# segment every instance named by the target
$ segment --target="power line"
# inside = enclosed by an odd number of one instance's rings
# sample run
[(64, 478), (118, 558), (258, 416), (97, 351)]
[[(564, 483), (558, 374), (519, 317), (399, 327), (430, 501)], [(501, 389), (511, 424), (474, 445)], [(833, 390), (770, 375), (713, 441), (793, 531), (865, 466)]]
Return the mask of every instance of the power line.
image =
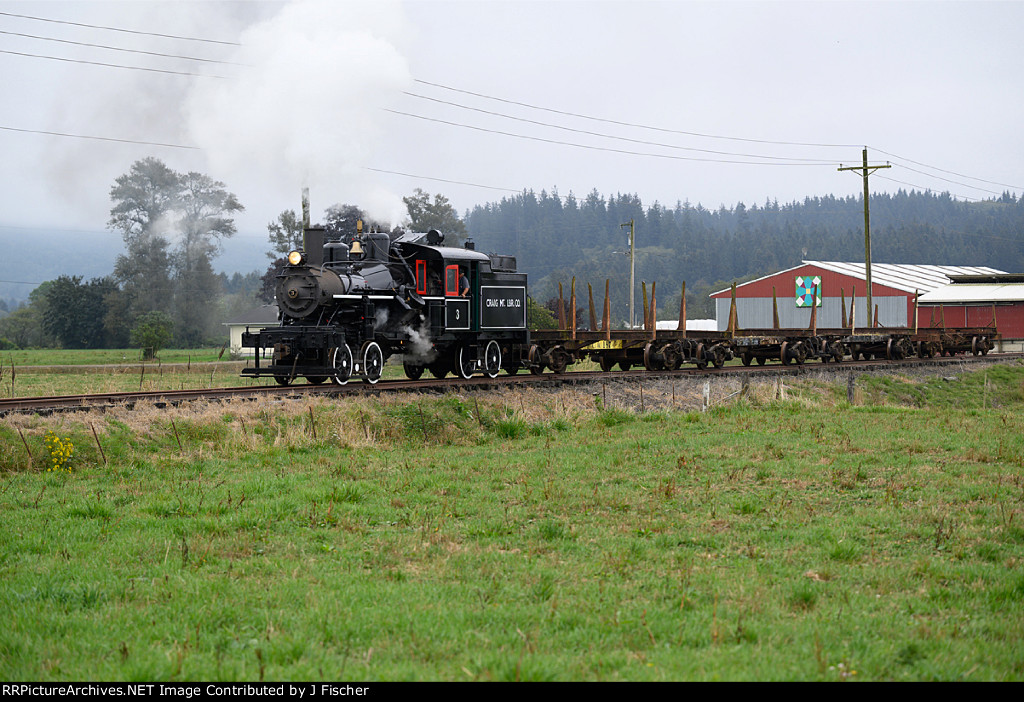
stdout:
[(171, 148), (195, 150), (200, 150), (199, 147), (193, 146), (146, 141), (87, 135), (72, 134), (49, 131), (25, 129), (0, 125), (0, 129), (8, 131), (74, 138), (95, 140), (124, 143)]
[(434, 181), (493, 190), (504, 191), (517, 193), (522, 192), (519, 190), (495, 186), (491, 186), (468, 182), (445, 179), (405, 173), (369, 167), (364, 167), (365, 170), (381, 173), (401, 176), (418, 179)]
[(108, 50), (148, 55), (160, 57), (179, 59), (201, 62), (232, 65), (243, 65), (237, 63), (212, 59), (171, 54), (118, 47), (93, 43), (81, 42), (8, 31), (0, 30), (0, 34), (40, 40)]
[(0, 12), (0, 15), (25, 19), (97, 29), (126, 33), (188, 41), (200, 42), (234, 46), (241, 46), (241, 44), (234, 42), (210, 39), (158, 33), (134, 30), (100, 25), (96, 25), (76, 22), (31, 16), (7, 12)]
[(434, 122), (478, 131), (545, 143), (590, 150), (674, 160), (721, 163), (749, 165), (778, 166), (810, 166), (819, 167), (824, 164), (812, 163), (777, 163), (690, 157), (639, 152), (613, 148), (595, 146), (531, 136), (491, 129), (434, 118), (427, 117), (406, 112), (385, 108), (380, 108), (385, 112), (430, 122)]
[(177, 71), (107, 63), (90, 61), (78, 59), (73, 59), (5, 50), (0, 50), (0, 53), (67, 62), (117, 68), (169, 74), (188, 76), (207, 77), (223, 79), (226, 77), (216, 75)]
[(800, 161), (810, 163), (832, 164), (835, 160), (794, 158), (722, 151), (683, 146), (617, 136), (598, 132), (573, 128), (514, 116), (497, 112), (485, 110), (417, 94), (403, 90), (404, 95), (480, 113), (535, 125), (552, 128), (575, 133), (622, 141), (631, 143), (665, 148), (721, 155), (784, 161)]
[(995, 195), (1001, 195), (1002, 193), (960, 182), (927, 173), (902, 164), (896, 163), (899, 167), (921, 175), (957, 185), (959, 185)]
[[(990, 184), (1012, 188), (1018, 190), (1024, 190), (1024, 186), (1012, 185), (978, 178), (932, 166), (884, 151), (875, 147), (870, 147), (874, 150), (885, 155), (911, 163), (916, 165), (956, 176)], [(924, 174), (930, 177), (936, 177), (929, 174)], [(970, 188), (976, 186), (966, 186)]]
[(461, 89), (433, 82), (414, 78), (414, 82), (451, 91), (522, 107), (583, 119), (617, 125), (654, 131), (707, 138), (767, 144), (794, 146), (838, 148), (860, 148), (862, 145), (846, 144), (812, 143), (768, 140), (736, 137), (695, 132), (660, 127), (596, 117), (588, 115), (549, 108)]

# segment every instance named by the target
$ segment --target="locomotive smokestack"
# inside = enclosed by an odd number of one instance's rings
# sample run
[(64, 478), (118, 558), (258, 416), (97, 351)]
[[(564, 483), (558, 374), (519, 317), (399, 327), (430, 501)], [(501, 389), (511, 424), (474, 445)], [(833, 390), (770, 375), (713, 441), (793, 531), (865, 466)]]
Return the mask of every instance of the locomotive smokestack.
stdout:
[(304, 229), (304, 248), (307, 263), (311, 266), (322, 266), (324, 262), (325, 229), (321, 227), (312, 227)]

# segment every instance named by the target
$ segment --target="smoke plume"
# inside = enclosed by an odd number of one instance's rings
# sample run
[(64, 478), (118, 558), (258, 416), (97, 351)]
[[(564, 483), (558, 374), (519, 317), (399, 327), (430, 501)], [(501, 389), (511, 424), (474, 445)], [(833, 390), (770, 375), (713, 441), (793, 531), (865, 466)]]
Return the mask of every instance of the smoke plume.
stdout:
[(276, 15), (248, 27), (240, 36), (241, 45), (231, 60), (241, 64), (232, 80), (210, 80), (197, 84), (186, 102), (185, 111), (190, 137), (206, 152), (211, 172), (240, 192), (263, 193), (279, 202), (281, 193), (294, 193), (296, 201), (301, 187), (308, 184), (315, 203), (319, 197), (322, 209), (337, 202), (357, 203), (376, 219), (398, 222), (405, 210), (400, 197), (376, 186), (363, 167), (370, 164), (380, 137), (381, 107), (390, 105), (411, 82), (410, 70), (398, 47), (407, 29), (398, 3), (297, 0), (282, 7)]

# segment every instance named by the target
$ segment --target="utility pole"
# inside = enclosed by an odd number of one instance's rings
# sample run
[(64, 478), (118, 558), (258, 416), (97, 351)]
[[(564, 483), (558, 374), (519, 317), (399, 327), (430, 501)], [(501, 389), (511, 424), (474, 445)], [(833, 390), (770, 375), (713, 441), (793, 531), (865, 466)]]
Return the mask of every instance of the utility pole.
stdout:
[(627, 226), (630, 228), (629, 241), (630, 271), (630, 293), (629, 297), (630, 325), (631, 331), (635, 326), (634, 304), (635, 288), (635, 259), (634, 255), (635, 233), (634, 220), (632, 219), (627, 223), (621, 224), (620, 229)]
[(863, 179), (864, 222), (866, 278), (867, 294), (866, 299), (869, 327), (873, 326), (872, 288), (871, 265), (870, 232), (869, 201), (869, 191), (868, 176), (881, 168), (890, 168), (890, 164), (872, 166), (868, 165), (867, 147), (862, 152), (863, 161), (862, 166), (852, 167), (839, 167), (838, 171), (860, 171)]

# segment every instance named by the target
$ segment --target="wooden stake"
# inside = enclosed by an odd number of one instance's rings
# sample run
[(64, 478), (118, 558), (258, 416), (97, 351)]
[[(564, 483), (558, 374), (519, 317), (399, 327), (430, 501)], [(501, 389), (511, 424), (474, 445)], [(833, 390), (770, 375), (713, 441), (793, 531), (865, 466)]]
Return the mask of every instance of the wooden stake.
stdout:
[(642, 315), (643, 325), (642, 329), (647, 330), (648, 314), (648, 305), (647, 290), (645, 281), (642, 281), (642, 288), (643, 298), (642, 302), (643, 306)]
[(847, 315), (845, 297), (845, 292), (841, 287), (842, 310), (841, 315), (841, 324), (844, 329), (848, 326), (847, 319)]
[(590, 330), (593, 331), (597, 331), (597, 323), (592, 291), (592, 287), (590, 283), (588, 283), (589, 316)]
[(29, 463), (30, 468), (34, 460), (33, 455), (21, 430), (20, 427), (17, 430), (29, 457)]
[(563, 300), (563, 293), (562, 284), (559, 282), (559, 291), (558, 312), (559, 330), (566, 330), (566, 319)]
[(312, 406), (309, 406), (308, 408), (310, 419), (311, 431), (313, 440), (315, 441), (317, 440), (315, 420)]
[(611, 337), (610, 332), (610, 283), (609, 279), (606, 279), (606, 287), (604, 304), (602, 329), (605, 333), (605, 340), (610, 340)]
[(780, 329), (780, 323), (778, 311), (776, 290), (773, 285), (773, 329)]
[(570, 297), (571, 317), (572, 326), (571, 331), (571, 338), (575, 339), (576, 337), (577, 317), (576, 308), (575, 277), (574, 275), (571, 282), (571, 293)]
[(181, 443), (179, 434), (175, 423), (172, 418), (171, 422), (178, 446), (179, 446), (179, 451), (184, 451)]
[(681, 337), (686, 339), (686, 284), (683, 280), (682, 285), (679, 321), (677, 326), (677, 330), (682, 332)]
[(91, 422), (90, 427), (94, 436), (96, 443), (102, 458), (105, 465), (108, 463), (103, 449), (94, 426)]

